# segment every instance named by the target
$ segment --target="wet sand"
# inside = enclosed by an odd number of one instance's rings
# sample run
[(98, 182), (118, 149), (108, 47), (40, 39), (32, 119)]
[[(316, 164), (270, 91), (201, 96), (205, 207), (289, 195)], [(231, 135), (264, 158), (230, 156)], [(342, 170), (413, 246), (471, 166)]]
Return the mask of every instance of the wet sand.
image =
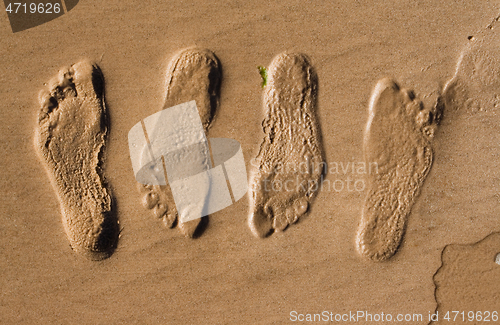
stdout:
[[(408, 89), (413, 89), (425, 107), (432, 107), (447, 81), (453, 77), (460, 54), (469, 41), (468, 37), (483, 29), (498, 15), (500, 1), (485, 3), (471, 1), (438, 4), (432, 1), (390, 1), (314, 4), (295, 1), (243, 3), (206, 3), (201, 1), (170, 5), (149, 1), (101, 2), (86, 0), (54, 21), (13, 34), (5, 14), (0, 21), (0, 97), (2, 101), (0, 136), (5, 150), (0, 159), (2, 192), (1, 205), (0, 249), (3, 257), (0, 263), (0, 323), (5, 324), (133, 324), (289, 324), (290, 313), (353, 312), (423, 314), (423, 320), (414, 324), (428, 324), (427, 315), (437, 309), (434, 276), (442, 264), (442, 249), (451, 244), (474, 244), (499, 229), (499, 110), (471, 112), (446, 111), (433, 139), (434, 162), (411, 211), (401, 245), (392, 259), (379, 263), (367, 260), (358, 255), (355, 240), (367, 191), (320, 189), (307, 215), (285, 231), (266, 238), (255, 238), (247, 224), (250, 205), (247, 196), (222, 211), (212, 214), (203, 234), (194, 240), (165, 227), (142, 206), (128, 153), (127, 134), (134, 124), (163, 108), (165, 101), (165, 75), (171, 58), (182, 49), (195, 46), (212, 50), (223, 66), (219, 109), (210, 129), (210, 137), (232, 138), (240, 142), (249, 172), (264, 135), (261, 124), (265, 116), (259, 66), (268, 66), (276, 55), (285, 51), (307, 54), (318, 77), (317, 115), (321, 129), (325, 161), (330, 165), (363, 162), (363, 132), (367, 121), (370, 96), (378, 80), (389, 76)], [(32, 145), (39, 112), (38, 94), (61, 68), (86, 59), (96, 61), (104, 74), (106, 107), (110, 118), (103, 171), (112, 193), (121, 230), (116, 250), (109, 258), (98, 262), (85, 259), (71, 251), (62, 223), (58, 199)], [(468, 308), (465, 303), (451, 307), (458, 294), (444, 288), (438, 296), (444, 308)], [(364, 179), (365, 175), (350, 171), (326, 174), (326, 179), (343, 181)], [(457, 280), (491, 267), (490, 259), (484, 268), (463, 266)], [(481, 273), (493, 281), (498, 272)], [(453, 278), (438, 283), (445, 285), (454, 284)], [(476, 281), (481, 287), (490, 281)]]

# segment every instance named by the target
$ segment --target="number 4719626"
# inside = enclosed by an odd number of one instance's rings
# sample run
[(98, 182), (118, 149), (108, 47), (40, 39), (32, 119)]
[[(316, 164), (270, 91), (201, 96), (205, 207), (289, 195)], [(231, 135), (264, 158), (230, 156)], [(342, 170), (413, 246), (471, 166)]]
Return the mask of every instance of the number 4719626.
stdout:
[(475, 311), (470, 311), (466, 313), (463, 310), (462, 312), (456, 311), (448, 311), (443, 318), (447, 321), (464, 321), (462, 322), (469, 321), (481, 321), (485, 322), (492, 321), (498, 321), (499, 318), (497, 310), (492, 312), (488, 311), (480, 312), (482, 311), (473, 312)]
[(56, 14), (61, 12), (61, 6), (59, 2), (54, 4), (50, 3), (38, 3), (40, 4), (32, 3), (9, 3), (7, 7), (6, 6), (6, 10), (9, 14), (16, 13), (45, 13), (47, 14), (56, 13)]

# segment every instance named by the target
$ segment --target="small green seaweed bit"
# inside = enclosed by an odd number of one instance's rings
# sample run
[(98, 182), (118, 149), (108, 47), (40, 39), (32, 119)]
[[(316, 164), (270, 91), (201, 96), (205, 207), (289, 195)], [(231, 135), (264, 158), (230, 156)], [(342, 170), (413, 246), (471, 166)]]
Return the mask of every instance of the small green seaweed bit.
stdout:
[(267, 84), (267, 72), (266, 68), (262, 66), (258, 66), (259, 72), (263, 80), (261, 85), (263, 89)]

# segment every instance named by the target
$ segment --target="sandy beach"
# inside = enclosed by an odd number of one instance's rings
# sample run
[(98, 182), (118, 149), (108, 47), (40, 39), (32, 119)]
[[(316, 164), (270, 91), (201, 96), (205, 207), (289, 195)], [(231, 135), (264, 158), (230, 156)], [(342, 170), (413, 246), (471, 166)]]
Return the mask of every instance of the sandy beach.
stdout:
[[(278, 324), (299, 323), (299, 315), (316, 314), (340, 315), (361, 312), (374, 314), (423, 316), (400, 323), (429, 324), (429, 316), (439, 310), (439, 323), (452, 324), (443, 318), (447, 311), (498, 311), (500, 265), (494, 263), (499, 244), (500, 138), (499, 108), (446, 109), (432, 140), (433, 162), (408, 217), (405, 234), (394, 256), (380, 263), (361, 257), (356, 248), (356, 235), (368, 189), (347, 187), (348, 180), (362, 182), (367, 175), (350, 168), (327, 171), (325, 179), (346, 185), (342, 189), (321, 187), (305, 215), (284, 231), (265, 238), (256, 238), (247, 224), (252, 202), (247, 196), (211, 216), (199, 238), (188, 238), (176, 229), (170, 229), (143, 207), (129, 156), (128, 131), (137, 123), (164, 108), (168, 63), (180, 50), (193, 47), (211, 50), (221, 62), (219, 105), (208, 134), (213, 138), (232, 138), (240, 143), (249, 176), (265, 134), (261, 125), (266, 115), (258, 66), (269, 67), (274, 58), (282, 52), (306, 54), (317, 75), (316, 115), (321, 133), (323, 157), (328, 166), (351, 166), (363, 162), (363, 141), (371, 95), (380, 78), (392, 78), (404, 89), (412, 89), (425, 108), (432, 108), (455, 73), (461, 52), (498, 18), (500, 1), (463, 1), (439, 3), (427, 0), (306, 2), (302, 1), (211, 2), (109, 1), (81, 0), (72, 10), (50, 22), (13, 34), (6, 12), (0, 17), (0, 97), (2, 101), (0, 135), (4, 150), (0, 158), (1, 183), (0, 270), (0, 324)], [(120, 229), (117, 247), (109, 258), (94, 262), (72, 251), (63, 226), (60, 204), (34, 143), (40, 107), (39, 93), (61, 69), (86, 59), (98, 64), (104, 78), (104, 100), (109, 121), (101, 171), (111, 194)], [(500, 58), (500, 51), (491, 51), (491, 57)], [(481, 86), (473, 94), (482, 94)], [(388, 324), (387, 320), (372, 323)], [(351, 319), (342, 323), (355, 324)]]

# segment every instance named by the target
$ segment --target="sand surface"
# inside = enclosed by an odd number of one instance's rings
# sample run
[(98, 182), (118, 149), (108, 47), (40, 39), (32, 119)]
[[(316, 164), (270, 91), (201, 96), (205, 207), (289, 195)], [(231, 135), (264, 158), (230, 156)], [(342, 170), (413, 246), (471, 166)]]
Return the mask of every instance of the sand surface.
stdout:
[[(499, 110), (470, 112), (446, 111), (433, 141), (434, 162), (409, 217), (401, 247), (391, 259), (378, 263), (361, 258), (354, 243), (367, 191), (320, 190), (307, 215), (290, 228), (263, 239), (254, 237), (247, 224), (250, 203), (247, 197), (211, 216), (207, 228), (198, 239), (185, 238), (181, 233), (165, 227), (143, 207), (132, 169), (127, 142), (128, 131), (140, 120), (164, 108), (166, 73), (169, 61), (180, 49), (195, 46), (212, 50), (220, 60), (223, 72), (219, 108), (210, 130), (210, 137), (232, 138), (241, 143), (248, 172), (264, 135), (261, 125), (264, 115), (262, 81), (257, 66), (268, 66), (277, 54), (288, 51), (307, 54), (318, 76), (317, 116), (321, 127), (325, 159), (329, 165), (363, 162), (363, 133), (367, 120), (370, 95), (379, 78), (392, 77), (403, 87), (413, 89), (427, 108), (433, 105), (446, 82), (453, 77), (460, 54), (475, 33), (486, 28), (498, 16), (500, 1), (332, 1), (328, 3), (296, 1), (216, 2), (107, 1), (81, 0), (74, 9), (49, 23), (13, 34), (5, 12), (0, 20), (0, 97), (2, 104), (0, 134), (4, 150), (0, 158), (1, 181), (0, 228), (0, 324), (291, 324), (291, 314), (368, 312), (374, 314), (423, 314), (423, 319), (408, 324), (428, 324), (428, 316), (441, 304), (439, 311), (500, 310), (498, 287), (487, 287), (498, 279), (500, 266), (492, 262), (499, 251), (498, 234), (475, 246), (450, 246), (447, 256), (442, 250), (450, 244), (474, 244), (500, 228)], [(88, 260), (72, 252), (63, 227), (58, 200), (33, 145), (39, 107), (38, 94), (61, 67), (69, 66), (83, 59), (91, 59), (100, 66), (105, 80), (105, 101), (110, 120), (103, 169), (114, 199), (121, 229), (118, 247), (110, 258), (98, 262)], [(363, 179), (365, 175), (351, 172), (326, 175), (332, 182)], [(484, 305), (477, 303), (481, 296), (489, 297)], [(463, 290), (449, 289), (458, 282)], [(435, 277), (441, 288), (436, 294)]]

